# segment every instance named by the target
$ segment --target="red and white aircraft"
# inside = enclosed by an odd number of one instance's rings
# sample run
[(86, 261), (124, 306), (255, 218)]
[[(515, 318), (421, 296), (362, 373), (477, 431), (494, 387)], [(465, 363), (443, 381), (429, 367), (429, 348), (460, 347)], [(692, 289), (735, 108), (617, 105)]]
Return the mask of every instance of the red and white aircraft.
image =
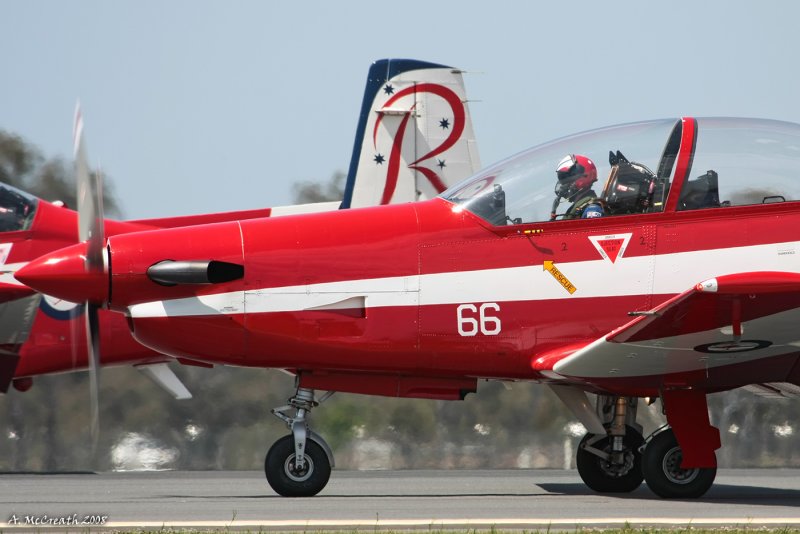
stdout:
[[(157, 229), (335, 210), (346, 207), (407, 202), (433, 197), (478, 170), (480, 165), (461, 71), (447, 66), (414, 60), (385, 59), (374, 62), (369, 70), (343, 202), (330, 202), (235, 212), (132, 221), (105, 221), (103, 233), (109, 235)], [(86, 369), (88, 365), (83, 313), (83, 306), (36, 292), (13, 279), (13, 273), (31, 260), (44, 254), (78, 242), (78, 213), (65, 207), (42, 200), (5, 184), (0, 184), (0, 313), (3, 319), (0, 329), (0, 391), (6, 391), (10, 383), (23, 392), (31, 386), (33, 377), (41, 374)], [(192, 396), (166, 364), (174, 360), (144, 347), (132, 338), (122, 315), (101, 310), (99, 333), (103, 365), (132, 364), (179, 399)], [(191, 359), (180, 359), (183, 364), (208, 365)]]
[[(710, 423), (706, 395), (743, 386), (771, 396), (798, 396), (800, 387), (800, 232), (800, 180), (800, 125), (769, 120), (684, 118), (615, 126), (559, 139), (506, 159), (429, 201), (277, 218), (264, 218), (110, 236), (102, 245), (104, 268), (95, 270), (84, 267), (91, 241), (52, 253), (19, 270), (16, 277), (33, 288), (70, 301), (86, 301), (122, 312), (135, 339), (156, 352), (209, 363), (287, 369), (296, 375), (297, 394), (273, 412), (287, 423), (292, 433), (276, 442), (266, 456), (265, 471), (270, 485), (281, 495), (314, 495), (326, 485), (334, 459), (323, 439), (308, 428), (308, 414), (318, 403), (314, 390), (454, 400), (476, 391), (478, 379), (537, 381), (551, 387), (589, 430), (577, 452), (578, 473), (590, 488), (604, 492), (628, 492), (645, 482), (662, 497), (699, 497), (714, 483), (720, 434)], [(553, 171), (565, 154), (582, 154), (595, 161), (604, 187), (599, 196), (606, 216), (572, 220)], [(640, 398), (661, 399), (668, 426), (645, 440), (635, 418)], [(587, 393), (598, 395), (595, 407)]]

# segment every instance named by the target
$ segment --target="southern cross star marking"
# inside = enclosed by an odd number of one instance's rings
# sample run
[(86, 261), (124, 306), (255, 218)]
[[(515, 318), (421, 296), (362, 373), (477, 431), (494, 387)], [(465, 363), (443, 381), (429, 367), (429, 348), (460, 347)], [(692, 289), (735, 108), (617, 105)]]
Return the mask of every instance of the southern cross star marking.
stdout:
[(379, 165), (383, 164), (385, 160), (384, 156), (380, 154), (376, 154), (374, 158), (374, 162)]
[(392, 85), (391, 84), (387, 84), (383, 89), (386, 95), (392, 95), (394, 92), (395, 91)]
[(446, 118), (444, 118), (440, 120), (439, 124), (442, 129), (449, 129), (450, 124), (448, 119)]

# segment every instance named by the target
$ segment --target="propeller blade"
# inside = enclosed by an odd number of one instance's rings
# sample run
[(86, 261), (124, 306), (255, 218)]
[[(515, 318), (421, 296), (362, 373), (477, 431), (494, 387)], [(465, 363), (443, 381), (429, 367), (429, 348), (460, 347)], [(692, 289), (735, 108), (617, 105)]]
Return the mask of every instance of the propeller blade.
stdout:
[(104, 236), (102, 192), (102, 177), (100, 172), (91, 173), (88, 165), (87, 152), (83, 135), (83, 120), (79, 103), (76, 108), (74, 131), (75, 168), (77, 187), (77, 205), (79, 217), (79, 241), (88, 241), (86, 260), (87, 271), (100, 271), (104, 270), (103, 251), (105, 247)]
[(86, 328), (89, 371), (91, 411), (91, 423), (92, 455), (94, 458), (96, 452), (99, 435), (99, 380), (100, 364), (98, 306), (88, 303), (85, 304), (86, 310)]
[[(76, 108), (73, 136), (75, 157), (75, 167), (77, 187), (77, 199), (79, 219), (78, 233), (80, 241), (87, 241), (87, 250), (84, 263), (85, 273), (101, 273), (105, 271), (104, 258), (105, 242), (102, 197), (102, 176), (100, 172), (91, 173), (89, 169), (86, 146), (83, 137), (83, 121), (79, 102)], [(92, 457), (95, 457), (99, 435), (99, 381), (100, 359), (99, 307), (86, 301), (85, 305), (86, 331), (90, 385), (91, 421)]]

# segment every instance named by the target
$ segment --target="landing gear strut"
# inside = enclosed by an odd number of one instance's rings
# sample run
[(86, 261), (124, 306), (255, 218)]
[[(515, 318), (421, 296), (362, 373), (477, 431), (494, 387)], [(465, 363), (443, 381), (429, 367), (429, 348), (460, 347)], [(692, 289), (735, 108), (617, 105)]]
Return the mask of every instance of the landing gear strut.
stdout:
[[(716, 475), (716, 467), (691, 468), (685, 469), (681, 467), (684, 457), (673, 430), (668, 427), (654, 435), (645, 442), (642, 436), (642, 427), (636, 423), (638, 399), (604, 395), (598, 396), (595, 410), (591, 411), (588, 405), (575, 402), (574, 398), (560, 391), (560, 397), (567, 400), (574, 413), (583, 419), (585, 425), (593, 430), (581, 440), (577, 454), (577, 466), (579, 474), (588, 487), (597, 492), (612, 493), (630, 492), (637, 488), (643, 480), (654, 493), (665, 498), (697, 498), (706, 493), (713, 483)], [(706, 446), (713, 441), (715, 430), (704, 417), (699, 420), (697, 427), (708, 426)], [(707, 410), (704, 396), (702, 402), (703, 413)], [(712, 464), (707, 458), (700, 462)], [(688, 409), (697, 408), (689, 405)]]
[[(296, 394), (289, 400), (287, 405), (272, 410), (273, 414), (285, 422), (292, 433), (276, 441), (268, 452), (265, 459), (265, 475), (270, 486), (280, 495), (290, 497), (304, 497), (316, 495), (327, 485), (334, 462), (331, 449), (323, 439), (309, 428), (307, 418), (309, 411), (331, 396), (333, 392), (326, 393), (318, 402), (315, 398), (313, 389), (298, 388)], [(293, 417), (283, 413), (292, 409), (296, 410)]]
[(576, 462), (580, 477), (589, 488), (597, 492), (606, 493), (625, 493), (633, 491), (641, 485), (643, 478), (639, 449), (644, 442), (643, 436), (633, 428), (629, 426), (623, 439), (621, 450), (614, 451), (615, 437), (599, 435), (588, 434), (581, 440), (577, 454)]
[(577, 454), (576, 462), (579, 475), (587, 486), (594, 491), (605, 493), (616, 493), (631, 492), (640, 486), (643, 480), (640, 449), (644, 442), (640, 428), (635, 423), (636, 411), (639, 399), (633, 398), (603, 396), (598, 398), (598, 413), (605, 422), (606, 434), (596, 434), (588, 433), (580, 442)]

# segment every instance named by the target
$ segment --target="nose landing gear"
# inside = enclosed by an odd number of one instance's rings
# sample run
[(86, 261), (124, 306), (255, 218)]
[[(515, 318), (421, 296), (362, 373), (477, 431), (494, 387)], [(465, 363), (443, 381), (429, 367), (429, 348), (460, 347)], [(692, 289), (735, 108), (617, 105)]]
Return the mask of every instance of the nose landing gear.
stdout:
[[(290, 497), (306, 497), (316, 495), (327, 485), (334, 462), (331, 450), (327, 443), (309, 428), (307, 418), (311, 409), (330, 397), (334, 392), (327, 392), (319, 401), (315, 400), (313, 389), (299, 388), (294, 397), (290, 398), (287, 405), (272, 410), (273, 414), (285, 422), (292, 433), (276, 441), (267, 453), (265, 460), (265, 475), (270, 486), (280, 495)], [(293, 417), (283, 413), (292, 409), (296, 410)]]

